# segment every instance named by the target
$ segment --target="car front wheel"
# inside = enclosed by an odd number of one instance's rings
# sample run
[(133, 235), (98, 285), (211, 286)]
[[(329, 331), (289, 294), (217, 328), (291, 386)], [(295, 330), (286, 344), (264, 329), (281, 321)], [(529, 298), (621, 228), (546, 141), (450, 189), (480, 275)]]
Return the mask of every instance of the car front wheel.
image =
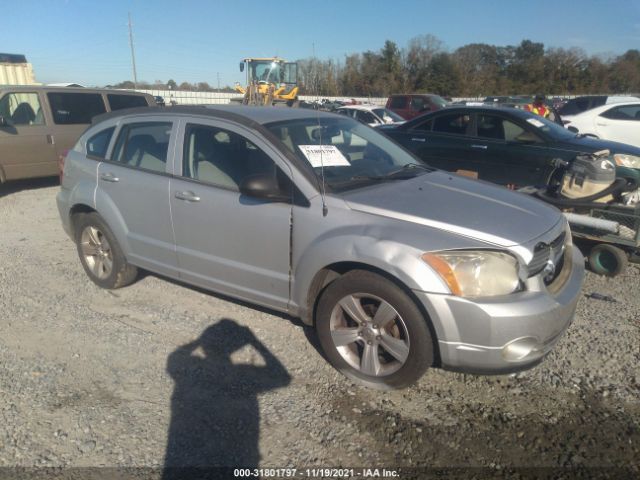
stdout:
[(433, 341), (426, 320), (412, 299), (395, 283), (375, 273), (360, 270), (350, 272), (338, 278), (325, 289), (319, 301), (316, 316), (316, 327), (322, 348), (331, 364), (348, 377), (366, 386), (381, 389), (403, 388), (412, 384), (420, 378), (433, 362)]
[(127, 285), (133, 282), (137, 275), (137, 268), (127, 263), (119, 245), (110, 229), (97, 213), (80, 214), (75, 220), (75, 238), (79, 256), (84, 269), (90, 279), (100, 287), (108, 289), (116, 289)]

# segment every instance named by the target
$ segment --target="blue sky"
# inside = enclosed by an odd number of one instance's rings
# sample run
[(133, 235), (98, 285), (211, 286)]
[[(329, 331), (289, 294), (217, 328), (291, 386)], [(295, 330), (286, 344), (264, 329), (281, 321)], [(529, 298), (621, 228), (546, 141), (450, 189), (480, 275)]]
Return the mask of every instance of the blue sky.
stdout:
[(468, 43), (481, 42), (499, 45), (518, 44), (523, 38), (541, 42), (550, 47), (582, 47), (590, 54), (620, 54), (630, 48), (640, 48), (640, 0), (483, 0), (348, 0), (296, 1), (274, 2), (247, 0), (231, 1), (201, 0), (166, 1), (118, 0), (89, 1), (85, 0), (0, 0), (3, 14), (0, 36), (0, 52), (25, 54), (34, 67), (37, 80), (45, 83), (66, 81), (99, 86), (132, 78), (126, 14), (131, 11), (139, 81), (205, 81), (216, 87), (219, 74), (221, 86), (244, 80), (238, 69), (239, 60), (247, 56), (279, 56), (292, 60), (311, 56), (314, 49), (317, 58), (342, 60), (346, 54), (380, 49), (386, 39), (394, 40), (402, 49), (415, 35), (434, 34), (451, 50)]

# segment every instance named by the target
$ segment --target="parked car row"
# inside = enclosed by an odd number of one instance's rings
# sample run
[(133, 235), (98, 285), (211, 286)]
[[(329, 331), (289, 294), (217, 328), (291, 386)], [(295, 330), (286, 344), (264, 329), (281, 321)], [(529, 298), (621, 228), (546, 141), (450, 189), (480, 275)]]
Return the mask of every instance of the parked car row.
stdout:
[(397, 114), (405, 120), (409, 120), (425, 113), (436, 111), (450, 104), (451, 103), (438, 95), (432, 94), (398, 94), (389, 96), (385, 107)]
[(373, 105), (349, 105), (338, 108), (335, 113), (337, 113), (351, 117), (361, 122), (373, 127), (380, 125), (387, 125), (392, 124), (396, 125), (404, 123), (404, 119), (396, 113), (386, 108)]
[[(81, 90), (89, 96), (67, 107), (45, 91), (7, 103), (5, 128), (18, 128), (23, 103), (39, 102), (45, 119), (43, 124), (27, 123), (28, 127), (58, 125), (56, 118), (72, 118), (79, 105), (92, 105), (101, 112), (85, 113), (84, 131), (61, 165), (61, 189), (56, 199), (63, 227), (75, 243), (82, 266), (93, 283), (107, 289), (123, 287), (134, 282), (139, 268), (289, 314), (316, 328), (325, 355), (335, 368), (354, 380), (373, 388), (401, 388), (414, 382), (431, 366), (476, 373), (506, 373), (528, 368), (540, 362), (570, 324), (580, 292), (585, 261), (574, 245), (567, 221), (558, 210), (527, 195), (441, 171), (450, 170), (496, 183), (519, 185), (550, 181), (555, 159), (604, 148), (601, 141), (583, 137), (529, 113), (510, 108), (443, 106), (433, 99), (434, 111), (404, 123), (383, 107), (342, 106), (342, 115), (298, 109), (229, 106), (146, 108), (118, 111), (119, 92)], [(611, 153), (629, 161), (640, 153), (617, 143)], [(418, 110), (417, 96), (406, 96), (406, 106)], [(366, 126), (376, 117), (386, 124), (374, 130)], [(57, 94), (79, 94), (66, 88)], [(140, 96), (150, 106), (154, 97)]]
[(570, 117), (562, 117), (566, 128), (582, 135), (625, 143), (640, 148), (640, 98), (634, 102), (614, 103), (596, 107)]
[(581, 96), (568, 100), (564, 105), (559, 108), (559, 112), (564, 121), (571, 121), (572, 117), (595, 108), (618, 103), (635, 102), (640, 102), (640, 98), (631, 96), (611, 95), (592, 95), (588, 96)]
[[(623, 167), (640, 168), (640, 148), (627, 144), (603, 140), (568, 130), (550, 121), (523, 110), (504, 107), (453, 106), (417, 118), (398, 126), (392, 125), (379, 127), (381, 131), (426, 162), (434, 167), (449, 171), (461, 173), (494, 183), (519, 187), (532, 185), (543, 186), (548, 184), (556, 167), (556, 159), (570, 160), (580, 153), (590, 153), (608, 149), (617, 165)], [(626, 173), (640, 180), (640, 169)]]
[[(585, 96), (565, 101), (557, 97), (546, 99), (551, 113), (548, 119), (575, 132), (586, 136), (628, 144), (640, 148), (640, 98), (626, 96)], [(533, 96), (500, 96), (486, 97), (483, 101), (450, 103), (438, 95), (428, 94), (397, 94), (389, 96), (384, 110), (374, 105), (338, 105), (329, 109), (325, 105), (334, 105), (326, 103), (321, 108), (349, 115), (371, 126), (378, 126), (392, 123), (398, 125), (404, 120), (409, 120), (446, 107), (477, 106), (513, 107), (517, 109), (522, 109), (533, 101)]]

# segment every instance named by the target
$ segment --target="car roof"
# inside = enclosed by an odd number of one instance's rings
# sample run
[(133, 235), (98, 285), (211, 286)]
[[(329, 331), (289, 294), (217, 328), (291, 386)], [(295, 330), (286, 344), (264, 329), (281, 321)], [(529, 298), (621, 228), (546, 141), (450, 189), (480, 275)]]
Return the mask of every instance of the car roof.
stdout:
[(509, 107), (498, 105), (488, 104), (483, 105), (455, 105), (447, 106), (441, 109), (418, 116), (403, 124), (400, 128), (409, 129), (415, 125), (431, 118), (445, 114), (458, 113), (502, 113), (508, 116), (517, 117), (524, 120), (533, 116), (535, 117), (535, 114), (513, 107)]
[(385, 107), (377, 105), (365, 104), (367, 105), (345, 105), (339, 108), (339, 110), (342, 109), (352, 109), (357, 110), (372, 111), (376, 109), (385, 109)]
[(518, 116), (524, 118), (531, 116), (530, 112), (517, 108), (499, 105), (487, 104), (481, 105), (453, 105), (422, 115), (422, 119), (428, 116), (440, 115), (449, 112), (467, 111), (472, 112), (480, 112), (493, 113), (498, 112)]
[(636, 103), (640, 101), (640, 97), (634, 96), (629, 95), (629, 96), (614, 95), (612, 96), (608, 96), (607, 99), (607, 104), (611, 104), (615, 103), (615, 104), (632, 102)]
[(390, 95), (390, 97), (407, 96), (415, 97), (426, 96), (440, 96), (434, 93), (406, 93), (404, 94), (394, 94)]
[(636, 101), (620, 102), (609, 103), (596, 107), (590, 109), (576, 114), (572, 116), (574, 118), (579, 117), (586, 117), (594, 115), (598, 115), (600, 113), (611, 109), (616, 108), (627, 106), (636, 106), (640, 105), (640, 98)]
[(335, 114), (320, 111), (301, 108), (271, 107), (264, 107), (237, 105), (194, 105), (192, 106), (172, 106), (153, 108), (146, 107), (118, 110), (114, 112), (110, 112), (94, 117), (93, 124), (98, 123), (109, 118), (142, 115), (190, 115), (215, 118), (225, 118), (249, 126), (256, 124), (265, 125), (273, 122), (313, 118), (335, 118)]

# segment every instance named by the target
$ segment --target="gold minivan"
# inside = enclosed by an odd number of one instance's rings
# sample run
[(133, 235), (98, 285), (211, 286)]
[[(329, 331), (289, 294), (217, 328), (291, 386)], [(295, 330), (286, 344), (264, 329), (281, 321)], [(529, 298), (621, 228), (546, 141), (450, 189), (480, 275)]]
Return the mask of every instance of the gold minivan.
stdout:
[(91, 121), (94, 116), (107, 112), (127, 108), (151, 106), (156, 105), (154, 97), (148, 94), (130, 91), (64, 87), (32, 86), (0, 86), (0, 183), (20, 179), (58, 175), (57, 159), (61, 154), (72, 147)]

